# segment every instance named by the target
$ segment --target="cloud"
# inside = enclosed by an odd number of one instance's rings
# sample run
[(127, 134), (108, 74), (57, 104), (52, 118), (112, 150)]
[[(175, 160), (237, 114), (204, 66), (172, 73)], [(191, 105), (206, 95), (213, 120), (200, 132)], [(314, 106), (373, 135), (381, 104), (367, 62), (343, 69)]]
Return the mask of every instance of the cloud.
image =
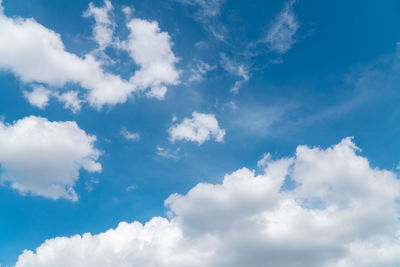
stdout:
[(140, 134), (137, 132), (132, 132), (128, 131), (126, 127), (122, 127), (120, 133), (126, 140), (136, 141), (140, 139)]
[(81, 103), (84, 102), (84, 101), (79, 98), (78, 93), (77, 91), (67, 91), (67, 92), (60, 94), (56, 94), (56, 98), (61, 102), (64, 103), (64, 108), (69, 109), (74, 113), (76, 113), (80, 112), (81, 108)]
[(122, 48), (128, 51), (131, 57), (140, 68), (131, 79), (132, 84), (142, 89), (151, 88), (153, 92), (156, 91), (155, 95), (159, 95), (160, 89), (162, 85), (167, 84), (175, 85), (179, 83), (179, 72), (175, 67), (175, 63), (179, 61), (175, 56), (171, 49), (172, 43), (171, 43), (169, 34), (165, 32), (160, 32), (159, 24), (155, 21), (151, 22), (139, 19), (133, 19), (126, 25), (130, 31), (129, 39), (121, 44)]
[(178, 154), (180, 150), (179, 146), (176, 150), (172, 151), (169, 149), (158, 146), (156, 147), (157, 151), (157, 155), (164, 158), (169, 159), (178, 159)]
[(186, 141), (197, 142), (199, 145), (213, 138), (217, 142), (223, 142), (225, 134), (225, 129), (221, 129), (216, 119), (214, 114), (208, 114), (193, 112), (192, 114), (192, 118), (186, 118), (180, 123), (176, 123), (169, 128), (170, 139), (173, 143), (176, 140), (182, 140)]
[(293, 44), (295, 43), (294, 36), (299, 28), (299, 24), (293, 10), (293, 6), (296, 0), (290, 0), (285, 6), (283, 10), (280, 12), (275, 21), (271, 26), (266, 37), (263, 41), (266, 42), (271, 50), (278, 53), (283, 54), (290, 50)]
[(216, 69), (218, 67), (215, 65), (210, 65), (201, 60), (197, 60), (196, 59), (195, 64), (191, 69), (191, 74), (188, 80), (190, 82), (195, 82), (202, 81), (207, 73), (208, 72)]
[(212, 34), (215, 38), (221, 41), (224, 41), (226, 29), (219, 21), (217, 17), (220, 15), (221, 10), (223, 3), (224, 5), (225, 0), (177, 0), (177, 1), (187, 5), (197, 7), (198, 9), (194, 16), (195, 19), (203, 24), (206, 30)]
[(89, 8), (84, 12), (83, 16), (87, 18), (92, 17), (94, 18), (95, 22), (93, 29), (94, 38), (98, 45), (100, 50), (102, 50), (113, 43), (113, 37), (114, 29), (116, 25), (110, 18), (111, 13), (113, 10), (113, 6), (109, 0), (104, 0), (104, 7), (95, 7), (93, 3), (89, 3)]
[(250, 79), (249, 72), (248, 68), (243, 65), (244, 64), (239, 64), (230, 59), (226, 54), (222, 53), (220, 55), (220, 62), (222, 66), (226, 71), (232, 75), (237, 76), (242, 79), (240, 80), (235, 82), (233, 87), (229, 90), (233, 93), (236, 94), (238, 93), (241, 86)]
[(35, 106), (41, 109), (45, 108), (48, 104), (50, 95), (51, 95), (51, 91), (42, 86), (37, 86), (36, 88), (35, 86), (31, 92), (25, 91), (24, 92), (24, 96), (28, 101), (31, 105)]
[(1, 182), (17, 190), (22, 194), (28, 193), (52, 199), (66, 198), (73, 201), (77, 201), (78, 197), (74, 190), (74, 186), (79, 177), (79, 170), (83, 169), (90, 172), (97, 172), (101, 171), (101, 165), (97, 161), (101, 153), (93, 146), (96, 140), (96, 136), (88, 135), (73, 121), (59, 122), (51, 122), (44, 118), (32, 116), (17, 121), (12, 124), (6, 124), (0, 121), (0, 148)]
[[(122, 79), (119, 75), (105, 72), (102, 67), (105, 63), (101, 60), (97, 59), (90, 53), (82, 57), (66, 51), (60, 35), (38, 23), (34, 19), (14, 18), (9, 18), (0, 12), (0, 68), (11, 72), (20, 78), (25, 83), (41, 83), (54, 88), (62, 88), (68, 83), (75, 83), (87, 90), (84, 96), (90, 105), (99, 109), (104, 105), (112, 105), (126, 102), (133, 92), (140, 92), (157, 87), (177, 84), (179, 80), (179, 73), (174, 66), (177, 60), (172, 51), (169, 33), (161, 32), (156, 22), (149, 22), (145, 20), (133, 19), (127, 24), (131, 32), (130, 38), (125, 43), (136, 64), (142, 67), (128, 80)], [(96, 24), (103, 20), (100, 10), (107, 9), (107, 0), (104, 8), (96, 8), (92, 4), (89, 8), (89, 13), (95, 16)], [(106, 45), (110, 41), (99, 37), (102, 46)], [(155, 96), (160, 98), (160, 90)], [(123, 46), (115, 44), (119, 48), (124, 48)]]
[[(216, 266), (263, 266), (268, 265), (277, 267), (296, 266), (349, 267), (396, 266), (400, 265), (400, 225), (398, 220), (400, 189), (400, 183), (394, 172), (371, 167), (367, 159), (359, 155), (359, 151), (350, 138), (345, 138), (338, 144), (325, 149), (317, 147), (298, 146), (293, 157), (269, 160), (263, 173), (258, 175), (252, 170), (243, 168), (225, 176), (221, 184), (200, 183), (185, 194), (173, 194), (165, 201), (170, 219), (156, 217), (144, 224), (137, 222), (129, 223), (123, 222), (116, 228), (97, 235), (88, 234), (49, 239), (34, 251), (25, 250), (19, 257), (16, 267), (85, 266), (107, 267), (112, 266)], [(287, 179), (292, 179), (297, 186), (291, 190), (284, 190)]]

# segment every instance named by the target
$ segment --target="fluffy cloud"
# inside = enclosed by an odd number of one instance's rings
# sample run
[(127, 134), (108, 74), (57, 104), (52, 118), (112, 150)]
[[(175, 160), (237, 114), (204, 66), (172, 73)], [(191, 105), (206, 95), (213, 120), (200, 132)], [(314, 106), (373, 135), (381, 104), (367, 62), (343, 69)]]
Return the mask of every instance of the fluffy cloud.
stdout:
[(96, 137), (91, 135), (87, 135), (76, 123), (71, 121), (63, 122), (51, 122), (44, 118), (32, 116), (21, 119), (11, 124), (6, 124), (0, 121), (0, 149), (1, 181), (23, 194), (29, 193), (53, 199), (65, 198), (76, 202), (78, 198), (74, 188), (75, 183), (79, 178), (79, 170), (84, 169), (90, 172), (96, 172), (101, 171), (101, 166), (97, 161), (100, 151), (95, 148), (94, 144)]
[(182, 122), (178, 124), (174, 124), (169, 130), (170, 138), (173, 143), (176, 140), (182, 140), (196, 142), (200, 144), (204, 143), (212, 138), (214, 138), (216, 142), (223, 142), (225, 134), (225, 129), (221, 129), (216, 119), (214, 114), (208, 114), (193, 112), (192, 118), (185, 118)]
[[(68, 83), (75, 83), (87, 90), (85, 98), (92, 106), (99, 108), (106, 104), (110, 105), (125, 102), (134, 91), (142, 91), (166, 85), (179, 83), (179, 72), (175, 69), (174, 64), (177, 60), (171, 50), (171, 42), (168, 34), (160, 31), (157, 23), (138, 19), (131, 20), (127, 26), (132, 32), (130, 38), (126, 43), (126, 48), (130, 51), (135, 63), (141, 66), (140, 70), (128, 81), (115, 74), (105, 72), (102, 67), (105, 62), (95, 58), (91, 53), (81, 57), (66, 51), (60, 35), (38, 23), (34, 19), (14, 18), (7, 18), (0, 8), (0, 68), (10, 71), (20, 78), (24, 83), (42, 83), (55, 88), (61, 88)], [(108, 45), (111, 41), (110, 23), (107, 15), (112, 6), (107, 0), (104, 8), (98, 8), (91, 5), (85, 14), (94, 16), (96, 23), (94, 28), (95, 38), (101, 47)], [(162, 91), (158, 90), (154, 95), (159, 98), (166, 92), (166, 88)]]
[(299, 27), (299, 24), (293, 10), (293, 6), (296, 0), (290, 0), (281, 12), (277, 17), (276, 21), (272, 24), (268, 32), (267, 37), (263, 40), (268, 44), (270, 49), (278, 53), (283, 54), (287, 52), (292, 46), (295, 42), (294, 37)]
[(131, 57), (140, 68), (131, 79), (131, 82), (136, 86), (140, 88), (152, 88), (148, 96), (153, 97), (162, 98), (166, 92), (166, 88), (161, 86), (164, 84), (175, 84), (179, 83), (179, 72), (176, 70), (174, 65), (178, 60), (173, 53), (171, 49), (171, 43), (169, 34), (165, 32), (161, 32), (158, 23), (154, 21), (151, 22), (139, 19), (132, 19), (127, 25), (130, 32), (128, 40), (122, 43), (122, 47), (128, 51)]
[(32, 91), (31, 92), (27, 91), (24, 91), (24, 95), (25, 97), (31, 105), (35, 106), (41, 109), (45, 108), (48, 104), (49, 99), (51, 94), (51, 91), (47, 89), (42, 86), (37, 86), (39, 87), (34, 87)]
[[(398, 220), (400, 189), (399, 181), (393, 172), (370, 167), (368, 160), (358, 154), (358, 150), (349, 137), (326, 149), (299, 146), (293, 157), (274, 160), (266, 159), (264, 173), (256, 175), (254, 171), (244, 168), (225, 176), (221, 184), (199, 183), (185, 195), (173, 194), (164, 202), (169, 209), (170, 219), (156, 217), (143, 225), (138, 222), (122, 223), (115, 229), (96, 235), (87, 234), (70, 237), (60, 237), (48, 240), (34, 251), (23, 251), (15, 267), (86, 266), (106, 267), (111, 266), (250, 266), (298, 266), (348, 267), (398, 266), (400, 262), (400, 225)], [(290, 190), (286, 187), (291, 178), (297, 187)]]
[(57, 94), (55, 95), (58, 100), (63, 103), (64, 103), (64, 108), (69, 109), (74, 113), (78, 113), (81, 109), (81, 103), (84, 101), (79, 98), (78, 93), (77, 91), (68, 91), (61, 94)]
[(94, 37), (98, 45), (101, 50), (105, 48), (113, 43), (113, 36), (115, 24), (110, 18), (110, 14), (113, 10), (113, 6), (109, 0), (104, 0), (105, 5), (102, 7), (95, 7), (93, 3), (90, 3), (87, 11), (82, 15), (87, 18), (93, 17), (95, 21), (95, 26), (94, 24), (93, 31)]

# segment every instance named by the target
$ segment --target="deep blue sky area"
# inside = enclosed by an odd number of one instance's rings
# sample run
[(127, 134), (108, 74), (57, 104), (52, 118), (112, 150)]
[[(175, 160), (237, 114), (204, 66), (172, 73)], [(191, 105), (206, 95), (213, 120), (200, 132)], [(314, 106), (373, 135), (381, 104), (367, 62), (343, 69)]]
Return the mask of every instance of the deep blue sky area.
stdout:
[[(157, 21), (161, 32), (167, 32), (170, 36), (172, 52), (180, 60), (174, 65), (180, 73), (178, 84), (170, 84), (164, 99), (147, 98), (143, 93), (131, 94), (126, 102), (94, 108), (87, 101), (76, 114), (67, 109), (55, 98), (50, 98), (47, 106), (41, 109), (30, 104), (23, 94), (37, 82), (24, 82), (19, 75), (5, 67), (0, 68), (0, 113), (2, 121), (9, 124), (31, 115), (43, 117), (51, 121), (76, 121), (77, 125), (88, 134), (96, 136), (95, 147), (102, 151), (98, 161), (102, 166), (102, 171), (93, 173), (82, 169), (74, 188), (80, 200), (74, 202), (63, 198), (55, 200), (29, 193), (22, 194), (5, 183), (0, 188), (0, 263), (5, 266), (13, 265), (24, 249), (34, 250), (46, 239), (89, 232), (96, 234), (115, 227), (122, 221), (134, 221), (145, 222), (155, 216), (167, 216), (163, 201), (172, 193), (184, 194), (199, 182), (220, 183), (225, 175), (243, 167), (257, 170), (257, 162), (266, 152), (270, 152), (273, 159), (294, 155), (297, 145), (319, 146), (323, 148), (339, 143), (341, 139), (350, 136), (373, 167), (384, 168), (395, 172), (400, 158), (400, 107), (400, 52), (397, 43), (400, 39), (400, 1), (336, 1), (298, 0), (291, 5), (286, 1), (243, 1), (227, 0), (221, 5), (218, 15), (204, 15), (198, 6), (172, 0), (145, 0), (141, 1), (113, 0), (114, 37), (124, 40), (129, 36), (122, 8), (128, 6), (135, 9), (130, 17), (150, 21)], [(67, 51), (81, 57), (96, 49), (97, 45), (92, 33), (94, 19), (82, 16), (91, 1), (43, 0), (3, 0), (4, 14), (10, 18), (32, 18), (39, 24), (58, 33)], [(192, 117), (193, 112), (214, 114), (220, 127), (227, 131), (222, 142), (217, 142), (213, 138), (203, 143), (180, 140), (171, 141), (169, 130), (174, 123)], [(276, 51), (266, 39), (271, 28), (287, 5), (297, 24), (295, 32), (281, 41), (290, 43), (285, 51)], [(102, 52), (118, 62), (104, 67), (109, 72), (127, 79), (140, 67), (129, 59), (128, 52), (108, 47)], [(192, 70), (200, 61), (211, 66), (199, 81), (191, 81)], [(140, 140), (127, 140), (121, 133), (121, 128), (140, 133)], [(72, 81), (62, 86), (62, 90), (77, 89), (84, 96), (85, 89)], [(235, 67), (242, 66), (247, 72), (248, 78), (228, 69), (226, 61)], [(167, 150), (173, 156), (167, 157), (158, 154), (157, 147)], [(238, 93), (229, 91), (239, 80), (240, 86)], [(94, 6), (104, 6), (103, 1), (94, 0)], [(87, 184), (94, 180), (92, 191), (87, 189)], [(211, 27), (224, 37), (218, 37)]]

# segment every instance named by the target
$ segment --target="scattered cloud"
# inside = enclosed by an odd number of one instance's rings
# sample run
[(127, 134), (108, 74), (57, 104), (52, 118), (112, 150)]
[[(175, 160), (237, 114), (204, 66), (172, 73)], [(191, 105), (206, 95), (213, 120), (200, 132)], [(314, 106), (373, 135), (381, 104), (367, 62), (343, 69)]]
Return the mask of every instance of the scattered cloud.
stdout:
[(81, 109), (81, 105), (84, 101), (80, 99), (78, 95), (78, 91), (74, 91), (70, 90), (72, 91), (68, 91), (61, 94), (57, 94), (55, 95), (56, 97), (59, 101), (60, 102), (64, 103), (64, 108), (69, 109), (74, 113), (76, 113), (80, 112)]
[(137, 189), (137, 185), (134, 184), (126, 187), (126, 192), (129, 192)]
[(94, 186), (98, 184), (100, 183), (98, 182), (100, 182), (98, 178), (91, 178), (91, 179), (85, 182), (85, 188), (88, 192), (92, 192), (94, 190)]
[(175, 150), (171, 150), (167, 148), (162, 148), (164, 147), (157, 146), (157, 155), (164, 158), (169, 159), (178, 159), (178, 155), (180, 150), (180, 147), (179, 147)]
[(30, 104), (40, 109), (44, 109), (48, 104), (51, 93), (51, 91), (42, 86), (36, 86), (38, 87), (34, 87), (32, 91), (24, 91), (24, 96), (28, 101)]
[(104, 7), (95, 7), (93, 3), (89, 3), (89, 8), (84, 12), (83, 16), (87, 18), (92, 17), (94, 18), (95, 22), (93, 29), (94, 38), (98, 45), (100, 50), (104, 50), (105, 48), (113, 43), (113, 36), (114, 30), (116, 25), (110, 17), (113, 10), (113, 6), (109, 0), (104, 0)]
[(120, 134), (127, 140), (134, 141), (138, 141), (140, 138), (140, 134), (137, 132), (132, 132), (128, 131), (126, 127), (125, 126), (121, 128)]
[(283, 10), (279, 13), (275, 21), (271, 26), (266, 37), (263, 41), (267, 43), (271, 51), (278, 52), (276, 53), (282, 54), (286, 53), (292, 47), (295, 42), (294, 36), (299, 28), (299, 24), (293, 10), (293, 6), (297, 0), (290, 0), (285, 6)]
[(76, 202), (79, 198), (74, 190), (74, 186), (79, 177), (79, 170), (82, 169), (92, 172), (97, 172), (101, 171), (101, 165), (97, 161), (101, 152), (93, 146), (96, 140), (95, 136), (86, 134), (74, 121), (58, 122), (53, 122), (41, 117), (30, 116), (17, 121), (12, 124), (6, 124), (0, 121), (0, 163), (2, 171), (0, 180), (5, 184), (17, 190), (22, 194), (32, 193), (31, 194), (53, 199), (65, 198)]
[(248, 68), (243, 65), (244, 64), (239, 64), (230, 59), (226, 54), (222, 53), (220, 55), (220, 61), (221, 65), (226, 71), (232, 75), (237, 76), (242, 79), (240, 80), (235, 82), (233, 87), (229, 90), (234, 94), (238, 94), (240, 88), (243, 84), (244, 83), (248, 81), (250, 77)]
[(170, 140), (173, 142), (177, 140), (182, 140), (186, 141), (197, 142), (199, 145), (213, 138), (217, 142), (223, 142), (225, 134), (225, 129), (221, 129), (216, 119), (214, 114), (208, 114), (193, 112), (192, 114), (192, 118), (186, 118), (180, 123), (176, 123), (169, 128)]
[[(167, 32), (161, 32), (157, 23), (139, 19), (131, 19), (127, 25), (131, 33), (128, 39), (114, 44), (115, 49), (127, 49), (135, 62), (140, 68), (129, 80), (125, 80), (119, 75), (104, 71), (102, 67), (106, 62), (90, 54), (81, 57), (66, 51), (60, 35), (38, 23), (33, 19), (27, 19), (16, 17), (10, 18), (0, 11), (0, 68), (11, 72), (18, 77), (25, 83), (44, 84), (55, 90), (63, 88), (67, 83), (74, 83), (87, 90), (84, 96), (86, 101), (94, 107), (99, 109), (104, 105), (112, 105), (126, 102), (133, 92), (141, 92), (149, 90), (148, 97), (162, 98), (166, 91), (166, 85), (174, 85), (179, 83), (179, 73), (174, 64), (178, 61), (171, 49), (172, 43)], [(97, 8), (91, 4), (85, 14), (95, 18), (94, 35), (100, 47), (108, 46), (112, 38), (110, 22), (108, 16), (113, 5), (107, 0), (104, 7)]]
[[(268, 160), (262, 175), (256, 175), (254, 170), (243, 168), (225, 176), (220, 184), (199, 183), (186, 194), (173, 194), (164, 202), (169, 210), (169, 219), (156, 216), (145, 224), (121, 222), (118, 227), (97, 235), (87, 234), (68, 237), (59, 237), (47, 240), (34, 252), (26, 249), (19, 257), (15, 267), (86, 266), (167, 266), (265, 266), (265, 262), (277, 267), (296, 266), (350, 267), (395, 266), (400, 265), (400, 223), (398, 219), (400, 190), (400, 183), (394, 172), (371, 167), (367, 159), (361, 156), (351, 138), (345, 138), (338, 144), (325, 149), (317, 147), (298, 146), (293, 157)], [(281, 190), (288, 176), (296, 182), (296, 187), (290, 190)]]
[(215, 65), (210, 65), (201, 60), (196, 60), (194, 65), (191, 69), (191, 73), (189, 78), (189, 82), (197, 82), (202, 81), (207, 73), (208, 72), (216, 69), (218, 67)]

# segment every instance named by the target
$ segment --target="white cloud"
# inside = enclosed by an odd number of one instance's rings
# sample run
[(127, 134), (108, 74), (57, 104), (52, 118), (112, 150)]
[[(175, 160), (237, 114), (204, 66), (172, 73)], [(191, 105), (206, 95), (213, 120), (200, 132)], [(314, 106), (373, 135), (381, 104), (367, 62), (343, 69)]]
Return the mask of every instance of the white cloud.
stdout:
[[(349, 138), (345, 138), (337, 145), (324, 149), (316, 147), (299, 146), (294, 157), (268, 161), (263, 174), (255, 175), (255, 171), (243, 168), (225, 176), (221, 184), (199, 183), (185, 195), (173, 194), (164, 202), (169, 209), (170, 219), (156, 217), (143, 225), (137, 222), (120, 224), (117, 228), (98, 235), (85, 234), (80, 236), (54, 238), (46, 241), (34, 252), (26, 250), (19, 258), (16, 267), (31, 267), (73, 266), (77, 267), (142, 266), (216, 266), (265, 266), (266, 262), (269, 266), (283, 267), (290, 266), (353, 267), (400, 266), (400, 225), (398, 220), (400, 189), (400, 183), (394, 172), (370, 167), (368, 160), (358, 154), (358, 150)], [(296, 188), (292, 190), (282, 190), (288, 177), (295, 181)]]
[(65, 198), (73, 201), (77, 201), (78, 197), (73, 187), (79, 178), (79, 170), (84, 169), (90, 172), (96, 172), (101, 171), (101, 166), (97, 161), (101, 152), (94, 147), (96, 136), (88, 135), (73, 121), (61, 122), (51, 122), (44, 118), (32, 116), (21, 119), (11, 124), (6, 124), (0, 121), (0, 149), (1, 181), (23, 194), (29, 193), (53, 199)]
[(176, 150), (172, 151), (169, 149), (158, 146), (156, 147), (157, 151), (157, 155), (164, 158), (169, 159), (178, 159), (178, 154), (180, 150), (180, 148), (179, 146)]
[[(179, 74), (174, 65), (178, 60), (171, 50), (171, 42), (168, 33), (161, 32), (157, 23), (138, 19), (131, 20), (128, 24), (131, 34), (128, 42), (123, 42), (137, 64), (141, 67), (129, 81), (122, 79), (119, 75), (106, 72), (101, 67), (106, 63), (90, 54), (81, 57), (66, 51), (60, 35), (36, 22), (34, 19), (14, 18), (6, 17), (1, 11), (0, 16), (0, 69), (11, 71), (25, 83), (42, 83), (54, 88), (61, 88), (68, 83), (78, 84), (87, 91), (84, 97), (93, 107), (100, 108), (104, 105), (111, 105), (125, 102), (132, 93), (138, 91), (144, 91), (152, 88), (179, 83)], [(107, 8), (107, 0), (106, 6), (100, 9), (90, 5), (89, 10), (96, 18), (96, 25), (105, 19), (99, 10)], [(109, 39), (99, 37), (102, 46), (108, 44)], [(160, 90), (156, 96), (161, 98)]]
[(164, 99), (165, 95), (167, 91), (167, 88), (164, 86), (154, 86), (156, 87), (152, 87), (149, 91), (146, 92), (146, 96), (150, 98), (163, 99)]
[(195, 82), (200, 81), (204, 79), (204, 77), (207, 73), (208, 72), (217, 68), (218, 67), (214, 65), (210, 65), (200, 60), (196, 60), (195, 65), (195, 66), (191, 68), (191, 74), (188, 80), (190, 81), (188, 82)]
[(284, 8), (277, 17), (275, 22), (271, 26), (268, 32), (267, 36), (264, 40), (268, 44), (270, 49), (278, 53), (283, 54), (290, 50), (292, 46), (295, 42), (294, 37), (299, 27), (299, 24), (293, 10), (293, 6), (296, 0), (290, 0), (285, 6)]
[(179, 71), (175, 68), (175, 64), (178, 60), (173, 53), (171, 49), (172, 43), (171, 43), (169, 34), (165, 32), (160, 32), (159, 24), (155, 21), (150, 22), (145, 20), (137, 19), (133, 19), (126, 25), (130, 31), (129, 39), (121, 44), (121, 46), (128, 51), (133, 60), (140, 66), (139, 70), (135, 72), (134, 76), (131, 78), (131, 82), (136, 86), (143, 89), (148, 88), (158, 88), (152, 90), (159, 92), (162, 85), (170, 84), (174, 85), (179, 83)]
[(59, 95), (56, 95), (57, 99), (61, 102), (64, 103), (64, 108), (69, 109), (74, 113), (78, 113), (81, 109), (81, 103), (84, 101), (79, 98), (78, 93), (77, 91), (68, 91)]
[(186, 118), (180, 123), (174, 123), (169, 130), (170, 138), (173, 143), (176, 140), (180, 140), (196, 142), (199, 144), (201, 144), (213, 138), (217, 142), (223, 142), (225, 134), (225, 129), (221, 129), (216, 119), (214, 114), (208, 114), (193, 112), (192, 114), (192, 118)]
[(238, 93), (241, 86), (250, 79), (249, 71), (247, 67), (242, 64), (239, 64), (230, 59), (226, 54), (222, 53), (220, 55), (220, 61), (222, 66), (226, 71), (232, 75), (233, 75), (237, 76), (241, 78), (241, 80), (235, 82), (233, 87), (229, 90), (233, 93), (236, 94)]
[(129, 192), (137, 189), (137, 185), (133, 184), (134, 185), (130, 185), (126, 187), (126, 192)]
[(219, 15), (221, 7), (225, 0), (176, 0), (184, 4), (201, 7), (200, 8), (200, 13), (199, 15), (207, 17), (214, 17), (218, 15)]
[(24, 90), (24, 95), (31, 105), (35, 106), (41, 109), (45, 108), (48, 104), (50, 95), (51, 95), (51, 91), (47, 89), (42, 86), (37, 86), (36, 88), (35, 86), (31, 92), (25, 91)]
[(104, 7), (95, 7), (93, 3), (89, 3), (89, 8), (84, 12), (83, 16), (87, 18), (94, 17), (95, 23), (93, 27), (93, 31), (94, 37), (98, 45), (100, 50), (102, 50), (113, 43), (113, 36), (115, 24), (110, 17), (113, 10), (113, 6), (109, 0), (104, 0)]
[(132, 132), (128, 131), (126, 127), (122, 127), (120, 133), (125, 139), (133, 141), (136, 141), (140, 139), (140, 134), (137, 132)]
[(271, 160), (271, 154), (269, 153), (264, 153), (262, 158), (257, 162), (257, 167), (259, 168), (263, 168), (267, 167), (268, 164)]
[(94, 189), (94, 185), (100, 184), (98, 183), (100, 182), (98, 178), (91, 178), (91, 179), (85, 182), (85, 188), (88, 192), (92, 192)]

